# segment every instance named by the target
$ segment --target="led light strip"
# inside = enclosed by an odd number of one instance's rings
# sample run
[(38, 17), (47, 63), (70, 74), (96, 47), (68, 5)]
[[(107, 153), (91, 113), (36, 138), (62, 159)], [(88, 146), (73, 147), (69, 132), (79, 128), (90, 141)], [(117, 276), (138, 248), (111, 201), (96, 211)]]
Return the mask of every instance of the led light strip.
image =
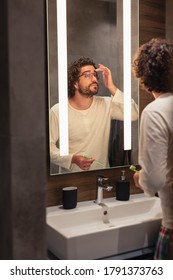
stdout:
[[(59, 104), (59, 122), (60, 144), (60, 156), (69, 155), (69, 146), (68, 123), (68, 93), (67, 70), (67, 25), (66, 4), (66, 0), (57, 0), (57, 31), (58, 61), (58, 82)], [(123, 0), (123, 71), (124, 75), (123, 80), (124, 102), (124, 150), (131, 150), (131, 0)]]
[(58, 55), (58, 83), (59, 105), (59, 132), (60, 138), (59, 137), (60, 156), (64, 156), (69, 154), (69, 145), (68, 124), (68, 89), (67, 68), (67, 25), (66, 4), (66, 0), (57, 0), (56, 4), (57, 10), (57, 45), (58, 51), (57, 49)]
[(124, 102), (124, 150), (131, 150), (131, 0), (123, 0), (123, 74), (124, 72), (123, 81)]

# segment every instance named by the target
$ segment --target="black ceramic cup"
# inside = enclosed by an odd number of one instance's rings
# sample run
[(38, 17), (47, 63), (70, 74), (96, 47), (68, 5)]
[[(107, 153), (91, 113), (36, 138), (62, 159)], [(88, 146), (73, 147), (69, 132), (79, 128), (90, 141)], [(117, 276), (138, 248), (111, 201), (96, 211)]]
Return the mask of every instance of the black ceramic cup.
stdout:
[(72, 209), (76, 207), (77, 205), (77, 187), (73, 186), (68, 186), (70, 187), (64, 187), (62, 190), (62, 200), (63, 208), (66, 209)]

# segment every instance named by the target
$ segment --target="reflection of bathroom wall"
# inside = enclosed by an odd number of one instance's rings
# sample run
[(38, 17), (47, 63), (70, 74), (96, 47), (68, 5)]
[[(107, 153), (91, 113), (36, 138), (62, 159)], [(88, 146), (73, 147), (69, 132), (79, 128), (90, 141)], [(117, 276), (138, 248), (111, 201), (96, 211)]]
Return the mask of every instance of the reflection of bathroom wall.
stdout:
[[(86, 1), (76, 0), (67, 0), (67, 23), (68, 59), (68, 63), (70, 63), (82, 56), (90, 57), (94, 60), (96, 64), (101, 63), (109, 67), (112, 71), (113, 77), (119, 87), (122, 89), (122, 33), (118, 31), (117, 20), (116, 5), (115, 1), (106, 1), (90, 0)], [(56, 23), (56, 18), (55, 14), (56, 10), (56, 0), (49, 0), (49, 30), (50, 52), (50, 89), (51, 95), (50, 106), (58, 102), (57, 75), (57, 68)], [(102, 79), (100, 79), (100, 86), (99, 95), (109, 95), (109, 94), (103, 85)], [(120, 25), (120, 18), (119, 23)]]
[[(80, 1), (82, 0), (74, 0), (72, 1), (68, 0), (67, 3), (68, 11), (67, 15), (68, 21), (68, 63), (72, 62), (77, 59), (81, 56), (92, 57), (96, 64), (101, 63), (108, 66), (112, 71), (114, 79), (119, 80), (119, 73), (117, 73), (116, 68), (117, 60), (116, 62), (117, 52), (116, 47), (117, 29), (118, 29), (116, 21), (117, 14), (116, 13), (116, 3), (94, 0)], [(102, 79), (100, 79), (100, 88), (99, 95), (105, 95), (105, 87), (102, 87)]]
[[(122, 0), (106, 0), (108, 1), (92, 0), (85, 1), (79, 0), (67, 0), (67, 10), (68, 32), (67, 40), (68, 42), (68, 63), (70, 63), (82, 56), (89, 56), (97, 63), (95, 64), (101, 63), (107, 66), (111, 69), (114, 81), (116, 82), (118, 87), (123, 91), (123, 52), (122, 54), (123, 47), (122, 4)], [(56, 0), (49, 0), (49, 10), (48, 12), (49, 24), (48, 28), (49, 32), (50, 73), (50, 90), (51, 94), (50, 107), (58, 101), (57, 66), (57, 49), (56, 40), (57, 36), (56, 29)], [(132, 1), (132, 8), (133, 12), (132, 21), (132, 55), (137, 50), (138, 34), (138, 14), (137, 1)], [(132, 80), (133, 89), (132, 94), (136, 102), (138, 102), (138, 91), (137, 84)], [(104, 87), (101, 78), (100, 81), (100, 86), (99, 95), (109, 95), (108, 91)]]
[(138, 120), (133, 122), (132, 123), (132, 149), (128, 151), (124, 151), (124, 122), (122, 121), (112, 120), (111, 123), (110, 135), (109, 148), (109, 159), (110, 167), (118, 167), (127, 165), (138, 164)]

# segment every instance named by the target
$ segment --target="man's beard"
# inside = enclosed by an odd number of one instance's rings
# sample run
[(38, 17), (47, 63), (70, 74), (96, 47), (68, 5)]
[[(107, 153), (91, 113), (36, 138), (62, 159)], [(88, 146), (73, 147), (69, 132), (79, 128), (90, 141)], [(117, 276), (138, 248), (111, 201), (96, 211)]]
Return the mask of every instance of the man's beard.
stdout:
[[(81, 95), (86, 97), (89, 98), (87, 97), (92, 97), (98, 93), (98, 85), (97, 83), (93, 83), (88, 86), (84, 88), (82, 88), (79, 84), (79, 86), (78, 90)], [(91, 85), (95, 85), (95, 91), (92, 91), (90, 88)]]

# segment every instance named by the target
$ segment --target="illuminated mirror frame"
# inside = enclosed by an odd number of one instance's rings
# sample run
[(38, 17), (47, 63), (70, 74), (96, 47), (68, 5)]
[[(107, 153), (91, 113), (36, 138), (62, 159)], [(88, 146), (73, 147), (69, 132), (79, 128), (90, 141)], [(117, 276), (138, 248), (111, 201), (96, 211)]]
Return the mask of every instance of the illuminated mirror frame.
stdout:
[[(58, 58), (58, 82), (59, 101), (60, 107), (59, 105), (60, 133), (60, 155), (69, 155), (69, 151), (68, 118), (68, 88), (67, 65), (67, 21), (66, 0), (56, 0), (57, 14), (57, 26), (58, 34), (57, 38)], [(131, 150), (131, 0), (123, 0), (123, 81), (124, 103), (124, 150)]]

